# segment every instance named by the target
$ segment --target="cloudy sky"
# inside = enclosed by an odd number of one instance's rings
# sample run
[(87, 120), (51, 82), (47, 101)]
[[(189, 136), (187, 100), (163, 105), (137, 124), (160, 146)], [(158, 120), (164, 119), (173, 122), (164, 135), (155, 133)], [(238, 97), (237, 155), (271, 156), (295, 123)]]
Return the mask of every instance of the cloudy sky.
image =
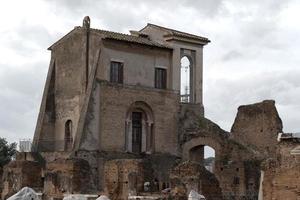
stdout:
[(69, 31), (75, 26), (81, 25), (84, 16), (90, 15), (92, 27), (127, 33), (134, 29), (139, 30), (148, 22), (208, 37), (212, 42), (204, 48), (204, 103), (206, 110), (206, 116), (214, 121), (226, 130), (230, 130), (239, 105), (253, 103), (266, 99), (274, 99), (284, 124), (284, 132), (300, 132), (300, 65), (300, 2), (296, 0), (213, 0), (148, 0), (100, 0), (96, 1), (86, 0), (31, 0), (23, 1), (12, 0), (1, 2), (0, 13), (0, 137), (5, 137), (10, 141), (17, 141), (21, 138), (32, 138), (39, 108), (51, 53), (45, 49)]

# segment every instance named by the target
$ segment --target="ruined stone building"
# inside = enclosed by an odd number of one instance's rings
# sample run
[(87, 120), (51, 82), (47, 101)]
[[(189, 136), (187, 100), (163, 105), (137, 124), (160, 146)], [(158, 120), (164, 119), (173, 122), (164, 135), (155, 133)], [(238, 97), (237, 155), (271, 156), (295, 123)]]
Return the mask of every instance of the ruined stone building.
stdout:
[[(3, 171), (2, 199), (4, 199), (24, 186), (29, 186), (42, 193), (45, 199), (62, 199), (64, 195), (78, 193), (95, 195), (106, 194), (112, 199), (127, 199), (128, 195), (147, 196), (156, 196), (160, 198), (184, 199), (190, 190), (194, 190), (204, 195), (208, 200), (221, 199), (257, 199), (259, 194), (261, 171), (261, 163), (268, 158), (277, 158), (279, 152), (277, 137), (282, 131), (282, 124), (277, 112), (274, 101), (266, 101), (256, 104), (240, 107), (232, 129), (230, 133), (223, 130), (217, 125), (204, 117), (203, 96), (203, 49), (210, 41), (206, 38), (148, 23), (143, 29), (126, 34), (91, 28), (89, 18), (85, 17), (82, 27), (76, 27), (50, 47), (51, 58), (43, 96), (33, 141), (33, 152), (19, 153), (16, 160), (7, 165)], [(213, 173), (204, 168), (204, 146), (211, 146), (215, 151), (215, 156)], [(266, 180), (274, 178), (268, 171), (268, 167), (264, 170)], [(189, 63), (183, 67), (181, 62), (184, 57)], [(166, 188), (170, 188), (170, 192), (160, 192)], [(264, 189), (274, 187), (270, 184)], [(299, 192), (299, 188), (291, 192)]]

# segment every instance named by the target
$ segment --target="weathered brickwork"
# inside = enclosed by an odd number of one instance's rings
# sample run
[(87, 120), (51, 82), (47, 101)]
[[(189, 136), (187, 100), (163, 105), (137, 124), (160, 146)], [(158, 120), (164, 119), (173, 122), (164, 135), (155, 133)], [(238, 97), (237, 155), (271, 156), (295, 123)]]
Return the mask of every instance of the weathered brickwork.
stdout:
[(233, 138), (237, 141), (241, 143), (252, 147), (256, 149), (266, 156), (275, 156), (276, 152), (277, 140), (277, 135), (282, 132), (282, 122), (279, 116), (275, 106), (275, 102), (270, 100), (266, 100), (261, 103), (239, 107), (237, 116), (231, 130)]
[(217, 200), (222, 199), (222, 191), (219, 185), (219, 182), (215, 176), (215, 175), (205, 169), (205, 167), (200, 164), (195, 162), (187, 161), (188, 162), (184, 162), (173, 168), (170, 174), (171, 184), (172, 188), (180, 187), (184, 188), (186, 195), (187, 196), (190, 190), (193, 190), (204, 195), (207, 199), (213, 200)]
[(144, 177), (143, 160), (137, 159), (127, 159), (119, 160), (115, 160), (109, 161), (105, 163), (105, 189), (107, 194), (109, 194), (110, 198), (114, 200), (124, 200), (128, 198), (128, 195), (137, 195), (137, 193), (143, 191), (144, 183)]
[(3, 177), (2, 181), (3, 185), (2, 195), (2, 199), (5, 199), (17, 192), (22, 188), (26, 186), (34, 189), (41, 192), (43, 189), (42, 172), (42, 168), (41, 164), (36, 161), (30, 161), (19, 160), (15, 161), (12, 161), (7, 165), (4, 167), (3, 172)]
[(58, 198), (62, 198), (65, 193), (69, 194), (78, 193), (88, 194), (91, 193), (95, 193), (96, 189), (93, 181), (90, 167), (87, 161), (80, 159), (76, 159), (58, 159), (52, 162), (47, 163), (45, 173), (45, 178), (44, 194), (48, 197), (52, 197), (54, 196)]
[[(179, 95), (171, 91), (149, 89), (145, 89), (137, 87), (129, 87), (125, 88), (107, 83), (101, 83), (100, 92), (101, 95), (100, 100), (100, 108), (102, 111), (100, 119), (101, 123), (100, 125), (101, 135), (101, 146), (103, 150), (110, 151), (124, 151), (125, 147), (125, 128), (126, 116), (131, 106), (136, 102), (143, 102), (151, 108), (154, 115), (154, 124), (153, 135), (154, 139), (153, 150), (155, 149), (155, 152), (168, 153), (176, 155), (178, 146), (177, 121), (178, 123), (177, 114), (179, 111)], [(112, 144), (112, 137), (114, 142)]]
[(262, 166), (263, 174), (262, 190), (263, 196), (262, 194), (264, 200), (281, 199), (298, 199), (300, 195), (300, 187), (299, 189), (300, 181), (300, 155), (292, 153), (293, 149), (299, 147), (300, 142), (298, 138), (291, 138), (280, 141), (277, 151), (276, 158), (272, 159), (268, 159), (264, 162)]

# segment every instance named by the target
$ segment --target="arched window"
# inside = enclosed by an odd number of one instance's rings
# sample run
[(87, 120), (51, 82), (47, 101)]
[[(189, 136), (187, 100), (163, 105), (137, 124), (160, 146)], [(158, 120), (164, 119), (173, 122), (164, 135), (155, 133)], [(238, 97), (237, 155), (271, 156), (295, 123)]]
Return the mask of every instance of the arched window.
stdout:
[(187, 103), (191, 101), (190, 95), (191, 85), (190, 81), (191, 69), (191, 64), (189, 59), (187, 56), (183, 56), (181, 60), (181, 65), (180, 82), (180, 88), (181, 102)]
[(69, 151), (72, 150), (73, 137), (72, 134), (72, 122), (71, 120), (67, 120), (65, 124), (65, 133), (64, 144), (65, 142), (64, 147), (65, 151)]

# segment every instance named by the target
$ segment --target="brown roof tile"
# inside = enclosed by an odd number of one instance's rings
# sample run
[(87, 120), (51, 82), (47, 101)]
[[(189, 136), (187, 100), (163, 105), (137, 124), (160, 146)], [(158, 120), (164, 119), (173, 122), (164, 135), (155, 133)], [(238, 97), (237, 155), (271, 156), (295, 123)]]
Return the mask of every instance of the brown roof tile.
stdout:
[(104, 35), (105, 38), (110, 39), (122, 41), (135, 43), (145, 45), (157, 47), (162, 48), (166, 48), (171, 49), (173, 48), (165, 44), (161, 44), (146, 37), (141, 37), (127, 34), (115, 32), (105, 30), (95, 29), (91, 28), (90, 30)]

